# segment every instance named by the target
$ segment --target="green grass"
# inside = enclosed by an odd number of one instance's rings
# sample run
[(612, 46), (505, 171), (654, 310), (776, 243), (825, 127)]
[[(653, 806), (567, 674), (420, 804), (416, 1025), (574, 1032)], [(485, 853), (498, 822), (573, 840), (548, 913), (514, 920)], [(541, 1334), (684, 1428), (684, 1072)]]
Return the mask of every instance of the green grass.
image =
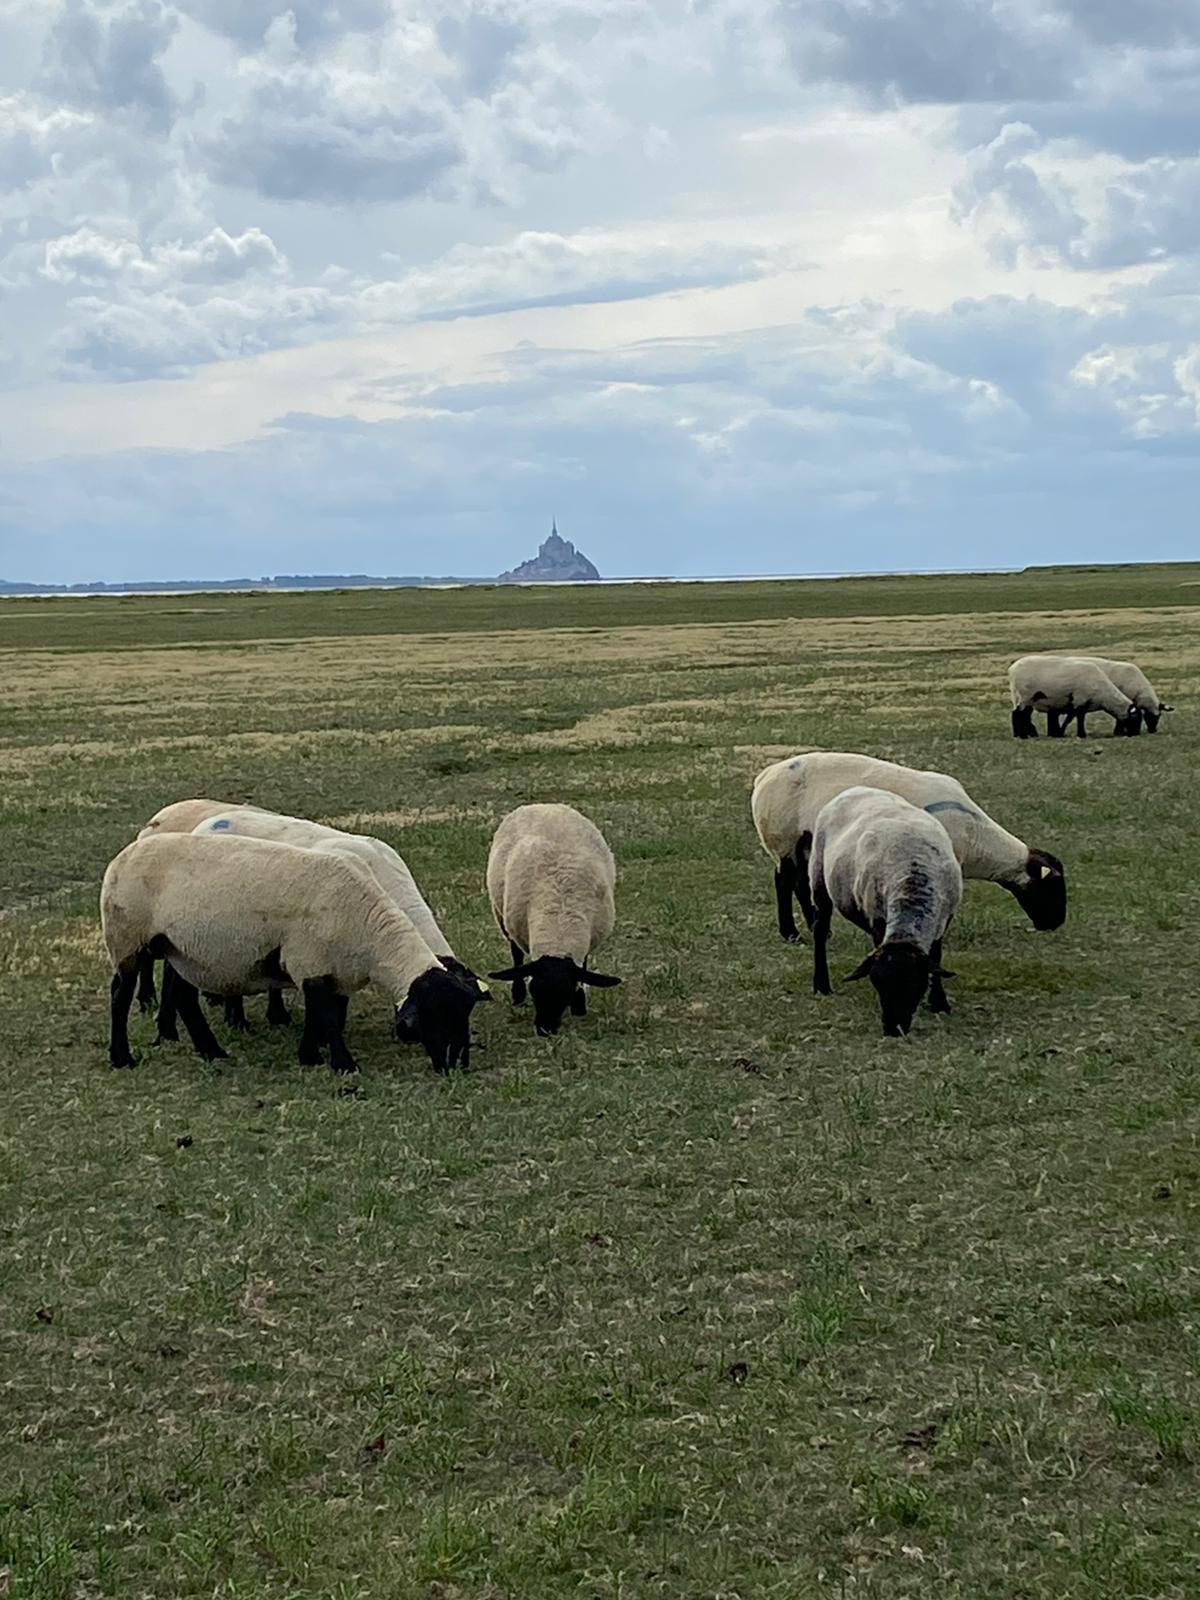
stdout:
[[(1188, 568), (827, 584), (197, 599), (198, 613), (161, 599), (0, 606), (6, 696), (0, 714), (0, 962), (6, 975), (0, 1135), (0, 1592), (25, 1600), (314, 1600), (808, 1596), (1188, 1600), (1200, 1591), (1200, 1188), (1195, 809), (1200, 590)], [(604, 827), (621, 864), (617, 931), (603, 961), (626, 980), (550, 1041), (502, 1001), (481, 1013), (472, 1072), (441, 1079), (389, 1039), (383, 998), (355, 1002), (349, 1040), (366, 1069), (355, 1086), (294, 1065), (294, 1042), (256, 1027), (217, 1068), (135, 1026), (136, 1072), (106, 1068), (106, 978), (94, 907), (102, 867), (158, 805), (189, 793), (244, 798), (376, 830), (404, 851), (462, 954), (481, 970), (508, 961), (481, 890), (489, 833), (507, 808), (537, 797), (576, 802)], [(768, 758), (818, 743), (952, 770), (1009, 827), (1066, 859), (1073, 903), (1063, 930), (1036, 936), (1001, 890), (972, 884), (949, 944), (954, 1014), (883, 1041), (871, 993), (837, 984), (863, 952), (858, 934), (835, 929), (833, 998), (810, 997), (809, 952), (775, 938), (769, 868), (748, 821), (748, 782)], [(1014, 654), (1049, 644), (1138, 657), (1179, 710), (1156, 739), (1017, 744), (1008, 737), (1004, 668)]]

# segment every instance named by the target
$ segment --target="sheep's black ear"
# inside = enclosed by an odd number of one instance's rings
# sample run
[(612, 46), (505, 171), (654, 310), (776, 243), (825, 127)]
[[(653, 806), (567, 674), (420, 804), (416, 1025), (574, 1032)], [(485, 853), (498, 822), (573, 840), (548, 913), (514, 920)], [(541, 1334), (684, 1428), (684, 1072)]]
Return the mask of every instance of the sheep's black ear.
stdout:
[(577, 975), (579, 982), (585, 985), (597, 987), (610, 987), (619, 985), (622, 981), (619, 977), (601, 974), (581, 969)]
[(1174, 706), (1163, 704), (1159, 707), (1160, 714), (1174, 711)]
[(857, 981), (869, 977), (875, 963), (877, 952), (872, 951), (846, 979), (846, 982)]
[(527, 973), (528, 969), (524, 963), (499, 971), (490, 972), (488, 976), (492, 981), (513, 982)]
[(930, 977), (945, 980), (953, 979), (957, 976), (956, 972), (938, 966), (932, 969)]

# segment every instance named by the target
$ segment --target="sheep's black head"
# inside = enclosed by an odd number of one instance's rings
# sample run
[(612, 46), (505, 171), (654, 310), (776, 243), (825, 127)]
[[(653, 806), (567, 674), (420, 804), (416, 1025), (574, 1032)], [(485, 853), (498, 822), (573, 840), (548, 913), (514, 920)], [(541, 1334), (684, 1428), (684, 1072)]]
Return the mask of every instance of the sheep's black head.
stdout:
[(1128, 711), (1121, 717), (1114, 719), (1113, 737), (1131, 737), (1140, 734), (1143, 714), (1135, 705), (1131, 705)]
[(568, 1008), (574, 1010), (581, 986), (610, 987), (620, 983), (619, 978), (592, 972), (581, 966), (570, 957), (543, 955), (531, 962), (525, 962), (489, 975), (497, 981), (512, 982), (523, 979), (527, 983), (534, 1005), (536, 1033), (545, 1036), (557, 1033)]
[[(935, 968), (930, 954), (909, 943), (897, 942), (882, 945), (871, 953), (849, 976), (848, 982), (869, 977), (879, 998), (883, 1031), (887, 1036), (903, 1036), (910, 1031), (914, 1015), (927, 990)], [(939, 973), (943, 978), (953, 976), (938, 967)]]
[(470, 1016), (476, 1003), (490, 998), (486, 985), (458, 963), (458, 970), (448, 970), (444, 967), (432, 968), (414, 981), (403, 1003), (396, 1011), (393, 1031), (399, 1041), (421, 1043), (435, 1069), (446, 1071), (456, 1066), (469, 1067), (470, 1051)]
[(1055, 855), (1038, 849), (1031, 849), (1027, 857), (1024, 878), (1003, 881), (1003, 886), (1013, 894), (1036, 929), (1043, 931), (1056, 929), (1064, 923), (1067, 913), (1067, 891), (1064, 865)]
[(1173, 710), (1172, 706), (1160, 703), (1156, 711), (1143, 710), (1142, 716), (1147, 732), (1152, 734), (1157, 731), (1162, 715)]

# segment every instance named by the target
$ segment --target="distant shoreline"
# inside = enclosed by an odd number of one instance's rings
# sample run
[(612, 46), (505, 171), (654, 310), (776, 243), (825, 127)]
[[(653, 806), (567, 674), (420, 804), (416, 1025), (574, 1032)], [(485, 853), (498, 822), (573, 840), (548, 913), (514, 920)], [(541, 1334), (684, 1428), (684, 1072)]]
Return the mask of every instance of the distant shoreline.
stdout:
[(1010, 566), (892, 569), (888, 570), (633, 577), (617, 577), (585, 580), (537, 579), (500, 581), (494, 578), (398, 579), (374, 578), (357, 581), (330, 576), (327, 580), (295, 583), (229, 580), (183, 581), (182, 587), (155, 584), (101, 587), (6, 588), (0, 579), (0, 600), (160, 598), (217, 598), (230, 595), (383, 592), (402, 590), (445, 591), (478, 588), (498, 590), (541, 588), (568, 589), (593, 589), (619, 586), (813, 583), (918, 578), (1012, 576), (1024, 573), (1103, 572), (1138, 571), (1148, 568), (1195, 568), (1198, 562), (1184, 559), (1131, 562), (1079, 561)]
[(1011, 574), (1024, 570), (1018, 567), (982, 567), (974, 568), (897, 569), (884, 571), (835, 571), (808, 573), (752, 574), (727, 574), (688, 576), (620, 577), (595, 580), (565, 580), (539, 579), (499, 582), (494, 579), (461, 579), (418, 581), (380, 579), (361, 583), (332, 579), (327, 583), (280, 584), (213, 580), (211, 588), (202, 583), (177, 588), (131, 585), (127, 587), (18, 589), (0, 588), (0, 600), (43, 599), (117, 599), (137, 596), (172, 598), (204, 597), (215, 598), (225, 595), (392, 591), (398, 589), (421, 589), (442, 591), (470, 588), (523, 589), (537, 587), (562, 588), (595, 588), (627, 585), (814, 582), (853, 579), (931, 576), (978, 576)]

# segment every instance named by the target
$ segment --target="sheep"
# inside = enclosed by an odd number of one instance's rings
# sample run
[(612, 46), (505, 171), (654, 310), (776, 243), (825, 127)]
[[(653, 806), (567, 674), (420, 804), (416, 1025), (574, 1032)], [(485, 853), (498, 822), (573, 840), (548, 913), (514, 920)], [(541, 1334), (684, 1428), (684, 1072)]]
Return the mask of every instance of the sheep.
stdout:
[(991, 819), (954, 778), (936, 771), (922, 771), (862, 754), (810, 750), (774, 763), (759, 772), (750, 803), (759, 840), (774, 862), (778, 931), (788, 943), (799, 939), (792, 907), (793, 894), (810, 929), (814, 920), (808, 878), (808, 861), (817, 815), (828, 801), (851, 786), (864, 785), (894, 793), (927, 811), (947, 830), (965, 878), (996, 882), (1014, 896), (1036, 929), (1051, 930), (1063, 925), (1068, 907), (1064, 864), (1048, 851), (1032, 848)]
[[(1096, 663), (1120, 692), (1131, 700), (1148, 733), (1156, 733), (1162, 714), (1174, 710), (1171, 706), (1162, 703), (1142, 669), (1134, 663), (1106, 658), (1087, 656), (1079, 658)], [(1083, 714), (1077, 713), (1077, 726), (1081, 723)]]
[[(370, 836), (352, 834), (308, 820), (246, 807), (232, 807), (202, 819), (192, 831), (198, 835), (254, 837), (350, 857), (364, 865), (395, 907), (405, 914), (446, 969), (456, 971), (477, 983), (476, 975), (456, 957), (404, 860), (390, 845)], [(396, 1025), (398, 1037), (415, 1041), (413, 1008), (407, 1004), (401, 1008)]]
[(1020, 739), (1037, 737), (1032, 714), (1036, 710), (1046, 713), (1048, 736), (1061, 738), (1063, 731), (1059, 716), (1075, 717), (1079, 737), (1085, 737), (1085, 719), (1088, 712), (1102, 710), (1114, 718), (1114, 736), (1135, 736), (1140, 730), (1140, 717), (1130, 697), (1120, 691), (1099, 665), (1087, 658), (1033, 655), (1020, 658), (1008, 668), (1012, 700), (1011, 726), (1014, 736)]
[(870, 935), (875, 947), (847, 981), (869, 977), (879, 997), (883, 1034), (900, 1037), (909, 1031), (917, 1008), (928, 989), (933, 1012), (949, 1012), (943, 984), (950, 974), (941, 967), (943, 941), (951, 919), (962, 901), (963, 875), (948, 834), (931, 815), (894, 793), (858, 785), (843, 790), (822, 808), (815, 822), (809, 872), (814, 918), (814, 993), (831, 994), (826, 948), (834, 909)]
[(536, 1032), (543, 1036), (557, 1034), (568, 1006), (575, 1016), (586, 1015), (585, 986), (607, 988), (621, 980), (588, 970), (588, 959), (612, 931), (615, 919), (615, 860), (602, 834), (588, 818), (564, 804), (530, 804), (517, 808), (503, 819), (495, 834), (488, 859), (486, 881), (492, 909), (501, 934), (509, 941), (514, 965), (488, 976), (512, 984), (513, 1005), (523, 1004), (527, 988), (533, 999)]
[(306, 1021), (297, 1054), (302, 1065), (316, 1065), (326, 1044), (335, 1072), (358, 1070), (343, 1037), (347, 995), (373, 981), (389, 992), (399, 1008), (407, 999), (414, 1003), (417, 1033), (432, 1063), (440, 1070), (470, 1063), (469, 1017), (474, 1004), (487, 997), (485, 986), (445, 969), (406, 916), (393, 906), (365, 867), (346, 857), (248, 837), (224, 839), (169, 833), (131, 843), (108, 865), (101, 891), (101, 926), (113, 967), (110, 1056), (113, 1067), (134, 1065), (126, 1026), (141, 957), (147, 953), (170, 962), (174, 1002), (198, 1054), (209, 1060), (225, 1056), (199, 1006), (198, 989), (237, 995), (290, 984), (302, 990)]

